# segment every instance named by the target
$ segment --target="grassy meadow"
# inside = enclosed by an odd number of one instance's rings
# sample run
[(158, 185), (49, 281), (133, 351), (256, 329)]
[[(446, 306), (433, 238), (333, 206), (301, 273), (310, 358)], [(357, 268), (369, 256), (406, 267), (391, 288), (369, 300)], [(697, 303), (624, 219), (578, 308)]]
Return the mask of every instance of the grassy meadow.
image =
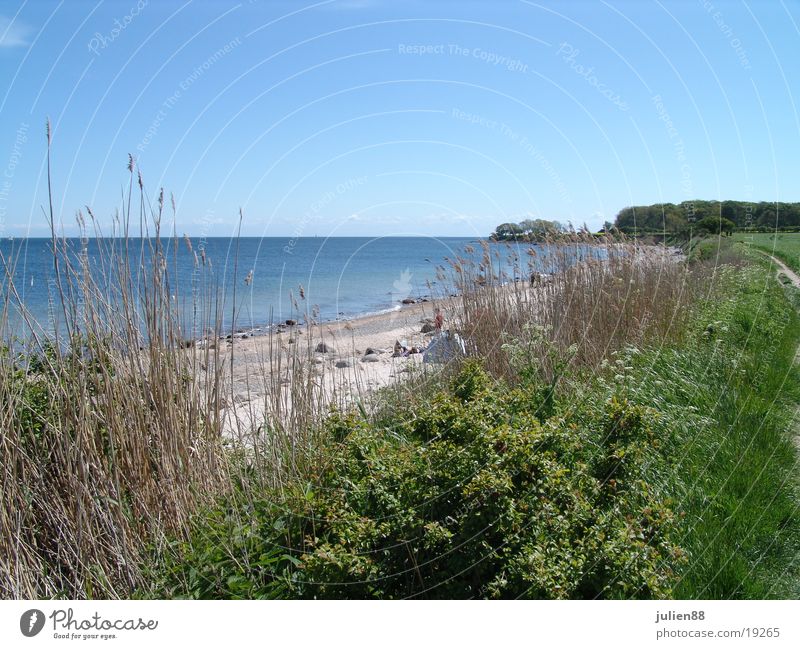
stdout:
[(746, 245), (772, 254), (779, 258), (796, 272), (800, 272), (800, 233), (794, 232), (754, 233), (739, 232), (733, 235), (734, 240), (742, 242)]
[[(30, 322), (34, 335), (22, 344), (7, 327), (11, 308), (22, 308), (5, 259), (0, 364), (0, 469), (0, 596), (15, 598), (672, 598), (795, 598), (798, 594), (797, 555), (800, 543), (794, 417), (800, 395), (800, 379), (793, 361), (798, 342), (797, 296), (778, 284), (758, 259), (724, 246), (716, 255), (682, 258), (655, 247), (607, 238), (608, 259), (568, 265), (570, 246), (588, 245), (580, 233), (561, 239), (565, 262), (561, 271), (535, 282), (504, 283), (488, 243), (481, 262), (454, 261), (445, 272), (459, 293), (451, 326), (468, 342), (466, 358), (410, 375), (404, 382), (338, 405), (319, 392), (311, 338), (286, 350), (270, 339), (264, 372), (277, 365), (294, 368), (287, 399), (274, 398), (266, 417), (235, 437), (223, 436), (219, 413), (230, 393), (228, 369), (215, 345), (184, 344), (192, 325), (178, 317), (166, 247), (184, 244), (175, 234), (159, 231), (166, 204), (163, 193), (151, 205), (132, 164), (127, 209), (120, 219), (120, 238), (106, 240), (102, 262), (109, 284), (88, 271), (84, 256), (69, 254), (53, 227), (53, 261), (60, 314), (57, 338)], [(225, 298), (205, 283), (200, 259), (193, 298), (209, 339), (219, 338)], [(132, 223), (145, 223), (150, 266), (135, 280), (126, 238)], [(92, 214), (81, 223), (92, 234)]]

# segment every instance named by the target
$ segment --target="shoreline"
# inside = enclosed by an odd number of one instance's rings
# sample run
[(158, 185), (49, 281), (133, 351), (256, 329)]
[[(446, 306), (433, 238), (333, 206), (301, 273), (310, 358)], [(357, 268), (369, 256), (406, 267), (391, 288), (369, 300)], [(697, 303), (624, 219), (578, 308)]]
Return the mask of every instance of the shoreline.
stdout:
[[(316, 323), (276, 324), (256, 332), (238, 332), (215, 342), (219, 352), (219, 362), (227, 366), (226, 402), (222, 410), (225, 434), (235, 436), (272, 417), (280, 418), (290, 414), (298, 377), (303, 389), (313, 391), (312, 400), (343, 406), (363, 401), (366, 396), (384, 387), (399, 383), (410, 370), (423, 368), (423, 352), (394, 357), (394, 344), (399, 341), (406, 348), (416, 347), (424, 352), (436, 332), (422, 332), (423, 324), (432, 323), (436, 307), (441, 309), (444, 319), (442, 331), (449, 330), (463, 295), (449, 292), (443, 297), (427, 299), (379, 313), (365, 314), (351, 318)], [(551, 278), (545, 274), (535, 283), (525, 280), (501, 282), (496, 285), (496, 290), (521, 290), (528, 293), (540, 290)], [(673, 248), (647, 260), (660, 263), (681, 259)], [(425, 365), (436, 372), (437, 364)]]
[[(404, 312), (427, 305), (434, 309), (436, 305), (461, 297), (460, 294), (453, 293), (444, 298), (436, 298), (427, 295), (421, 298), (415, 298), (413, 303), (406, 304), (398, 303), (393, 306), (375, 311), (368, 311), (360, 312), (350, 315), (341, 315), (334, 318), (318, 320), (309, 323), (304, 316), (298, 316), (267, 324), (256, 325), (248, 328), (239, 324), (235, 326), (235, 332), (231, 331), (234, 327), (229, 325), (221, 328), (223, 332), (227, 330), (230, 332), (219, 336), (219, 340), (240, 339), (244, 336), (257, 338), (288, 331), (293, 328), (297, 330), (306, 330), (324, 327), (344, 327), (358, 324), (365, 320), (378, 319), (395, 316), (399, 317)], [(188, 342), (201, 343), (208, 338), (201, 337)]]
[[(437, 297), (431, 294), (423, 294), (416, 297), (408, 296), (416, 302), (407, 305), (400, 303), (374, 311), (364, 311), (351, 314), (342, 314), (308, 324), (306, 315), (299, 313), (287, 319), (296, 321), (295, 327), (316, 327), (354, 323), (366, 319), (395, 313), (424, 304), (446, 303), (462, 296), (453, 286), (443, 292), (445, 297)], [(258, 324), (248, 327), (238, 324), (224, 324), (220, 330), (227, 333), (221, 337), (227, 339), (245, 334), (249, 336), (263, 336), (286, 327), (286, 319), (277, 322)], [(564, 245), (555, 243), (516, 241), (497, 241), (485, 239), (486, 244), (508, 248), (525, 246), (530, 247), (546, 245)], [(592, 241), (573, 244), (597, 248), (605, 248), (622, 245), (618, 243)], [(495, 287), (500, 288), (521, 282), (526, 284), (529, 279), (517, 276), (497, 283)], [(547, 277), (560, 271), (550, 272), (542, 271), (535, 273), (541, 277)], [(680, 250), (673, 246), (663, 248), (669, 254), (674, 254)], [(661, 248), (663, 247), (648, 245), (647, 248)], [(199, 342), (204, 339), (200, 337), (193, 342)], [(475, 240), (475, 245), (479, 244), (481, 240)], [(359, 238), (357, 237), (342, 237), (346, 238)]]
[[(229, 368), (226, 380), (226, 396), (222, 414), (224, 436), (235, 438), (247, 435), (252, 427), (272, 418), (280, 418), (290, 415), (298, 380), (305, 390), (310, 386), (313, 393), (302, 398), (343, 406), (363, 401), (367, 396), (382, 388), (400, 383), (407, 374), (423, 366), (423, 352), (394, 357), (394, 342), (422, 350), (427, 346), (435, 333), (422, 333), (423, 325), (433, 321), (434, 308), (441, 308), (445, 318), (443, 330), (448, 330), (448, 317), (453, 311), (456, 296), (405, 305), (389, 312), (367, 314), (346, 320), (278, 327), (253, 335), (238, 333), (229, 339), (219, 340), (219, 363)], [(318, 345), (325, 345), (324, 351), (319, 350)]]

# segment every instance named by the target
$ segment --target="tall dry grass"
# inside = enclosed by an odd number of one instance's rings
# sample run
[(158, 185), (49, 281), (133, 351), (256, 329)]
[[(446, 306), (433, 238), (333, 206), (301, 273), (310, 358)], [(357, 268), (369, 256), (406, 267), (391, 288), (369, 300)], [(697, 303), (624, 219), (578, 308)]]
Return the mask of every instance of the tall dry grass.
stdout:
[(690, 270), (680, 255), (661, 246), (643, 246), (619, 237), (596, 238), (583, 232), (553, 241), (546, 241), (539, 245), (501, 246), (484, 242), (481, 258), (476, 261), (472, 256), (451, 262), (448, 274), (458, 287), (460, 295), (452, 318), (454, 327), (464, 338), (471, 353), (485, 359), (486, 366), (496, 376), (514, 380), (515, 368), (505, 343), (515, 341), (527, 346), (527, 353), (538, 358), (546, 378), (551, 378), (558, 364), (567, 354), (575, 366), (595, 367), (625, 345), (639, 345), (646, 339), (665, 342), (681, 335), (684, 306), (692, 302), (704, 284), (690, 279)]
[(229, 375), (225, 377), (224, 432), (244, 453), (248, 469), (246, 480), (236, 480), (240, 488), (246, 492), (253, 489), (279, 489), (296, 478), (315, 472), (314, 466), (325, 460), (319, 454), (324, 418), (333, 409), (345, 412), (367, 398), (367, 390), (357, 364), (345, 369), (332, 368), (330, 356), (317, 351), (317, 346), (322, 343), (339, 350), (353, 349), (354, 345), (343, 336), (330, 335), (323, 326), (319, 326), (310, 306), (295, 301), (291, 320), (307, 326), (293, 325), (279, 330), (273, 322), (256, 343), (233, 359), (237, 345), (235, 335), (224, 355), (231, 358)]
[[(123, 597), (139, 584), (143, 554), (149, 545), (160, 543), (166, 535), (181, 534), (193, 510), (225, 486), (226, 474), (219, 420), (222, 372), (198, 372), (200, 365), (214, 367), (217, 353), (213, 348), (184, 350), (185, 325), (180, 320), (174, 270), (168, 266), (168, 245), (179, 245), (176, 237), (163, 236), (164, 195), (151, 207), (131, 159), (129, 196), (112, 232), (105, 238), (88, 210), (89, 221), (79, 213), (80, 241), (59, 236), (49, 200), (53, 267), (50, 282), (52, 298), (50, 323), (37, 323), (27, 312), (14, 284), (14, 259), (4, 259), (2, 338), (8, 343), (0, 357), (0, 469), (0, 596), (8, 598), (83, 597)], [(221, 322), (215, 302), (199, 299), (202, 327), (218, 333)], [(29, 335), (10, 330), (10, 312), (20, 313)], [(132, 239), (131, 226), (138, 218), (140, 239)], [(87, 254), (90, 235), (97, 246), (97, 254)]]
[[(16, 258), (1, 258), (0, 364), (0, 598), (119, 598), (147, 588), (146, 558), (187, 533), (193, 516), (236, 484), (240, 494), (281, 487), (320, 461), (317, 451), (322, 418), (332, 405), (345, 409), (354, 403), (352, 391), (325, 379), (325, 367), (314, 364), (319, 337), (309, 332), (287, 347), (271, 327), (256, 358), (240, 359), (235, 335), (242, 292), (224, 293), (203, 250), (193, 250), (191, 241), (161, 227), (168, 218), (175, 223), (175, 204), (168, 205), (162, 189), (152, 202), (131, 157), (128, 189), (111, 232), (103, 232), (90, 209), (77, 215), (80, 238), (63, 237), (53, 215), (48, 128), (48, 198), (52, 256), (50, 317), (48, 323), (37, 322), (27, 310), (14, 282)], [(180, 294), (178, 252), (195, 256), (190, 293)], [(315, 315), (301, 298), (295, 317), (312, 325)], [(364, 389), (354, 380), (356, 394)]]

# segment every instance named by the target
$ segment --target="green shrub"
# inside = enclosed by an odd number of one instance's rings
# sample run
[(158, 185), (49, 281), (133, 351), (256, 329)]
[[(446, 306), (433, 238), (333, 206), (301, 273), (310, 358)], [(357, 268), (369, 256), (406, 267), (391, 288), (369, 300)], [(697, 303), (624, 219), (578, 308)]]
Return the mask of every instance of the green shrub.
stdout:
[(554, 417), (540, 423), (534, 402), (523, 392), (495, 382), (473, 361), (452, 382), (452, 390), (439, 394), (424, 411), (397, 413), (402, 425), (389, 434), (353, 417), (335, 416), (328, 425), (338, 438), (328, 468), (304, 494), (283, 498), (279, 507), (246, 505), (220, 510), (206, 520), (181, 555), (171, 581), (189, 585), (183, 595), (202, 597), (264, 596), (425, 598), (512, 597), (549, 598), (668, 596), (681, 553), (672, 540), (675, 526), (668, 504), (650, 491), (643, 477), (644, 459), (652, 454), (654, 416), (648, 409), (611, 399), (592, 427), (580, 428), (576, 422)]

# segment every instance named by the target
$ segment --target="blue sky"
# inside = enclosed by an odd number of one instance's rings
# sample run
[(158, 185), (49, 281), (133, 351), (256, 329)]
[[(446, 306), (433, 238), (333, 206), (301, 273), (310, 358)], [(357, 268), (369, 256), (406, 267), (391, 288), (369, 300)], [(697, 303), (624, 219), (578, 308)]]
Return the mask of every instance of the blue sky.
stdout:
[(76, 211), (87, 205), (106, 227), (119, 206), (129, 152), (135, 156), (151, 196), (162, 186), (174, 194), (178, 207), (177, 230), (200, 236), (232, 235), (242, 207), (244, 234), (258, 236), (486, 235), (500, 222), (539, 217), (598, 227), (625, 206), (694, 199), (800, 201), (800, 119), (794, 95), (800, 87), (800, 7), (797, 2), (633, 1), (536, 3), (522, 0), (369, 0), (216, 2), (211, 0), (25, 1), (1, 0), (0, 11), (0, 236), (45, 235), (45, 119), (52, 119), (55, 209), (67, 232), (72, 232)]

